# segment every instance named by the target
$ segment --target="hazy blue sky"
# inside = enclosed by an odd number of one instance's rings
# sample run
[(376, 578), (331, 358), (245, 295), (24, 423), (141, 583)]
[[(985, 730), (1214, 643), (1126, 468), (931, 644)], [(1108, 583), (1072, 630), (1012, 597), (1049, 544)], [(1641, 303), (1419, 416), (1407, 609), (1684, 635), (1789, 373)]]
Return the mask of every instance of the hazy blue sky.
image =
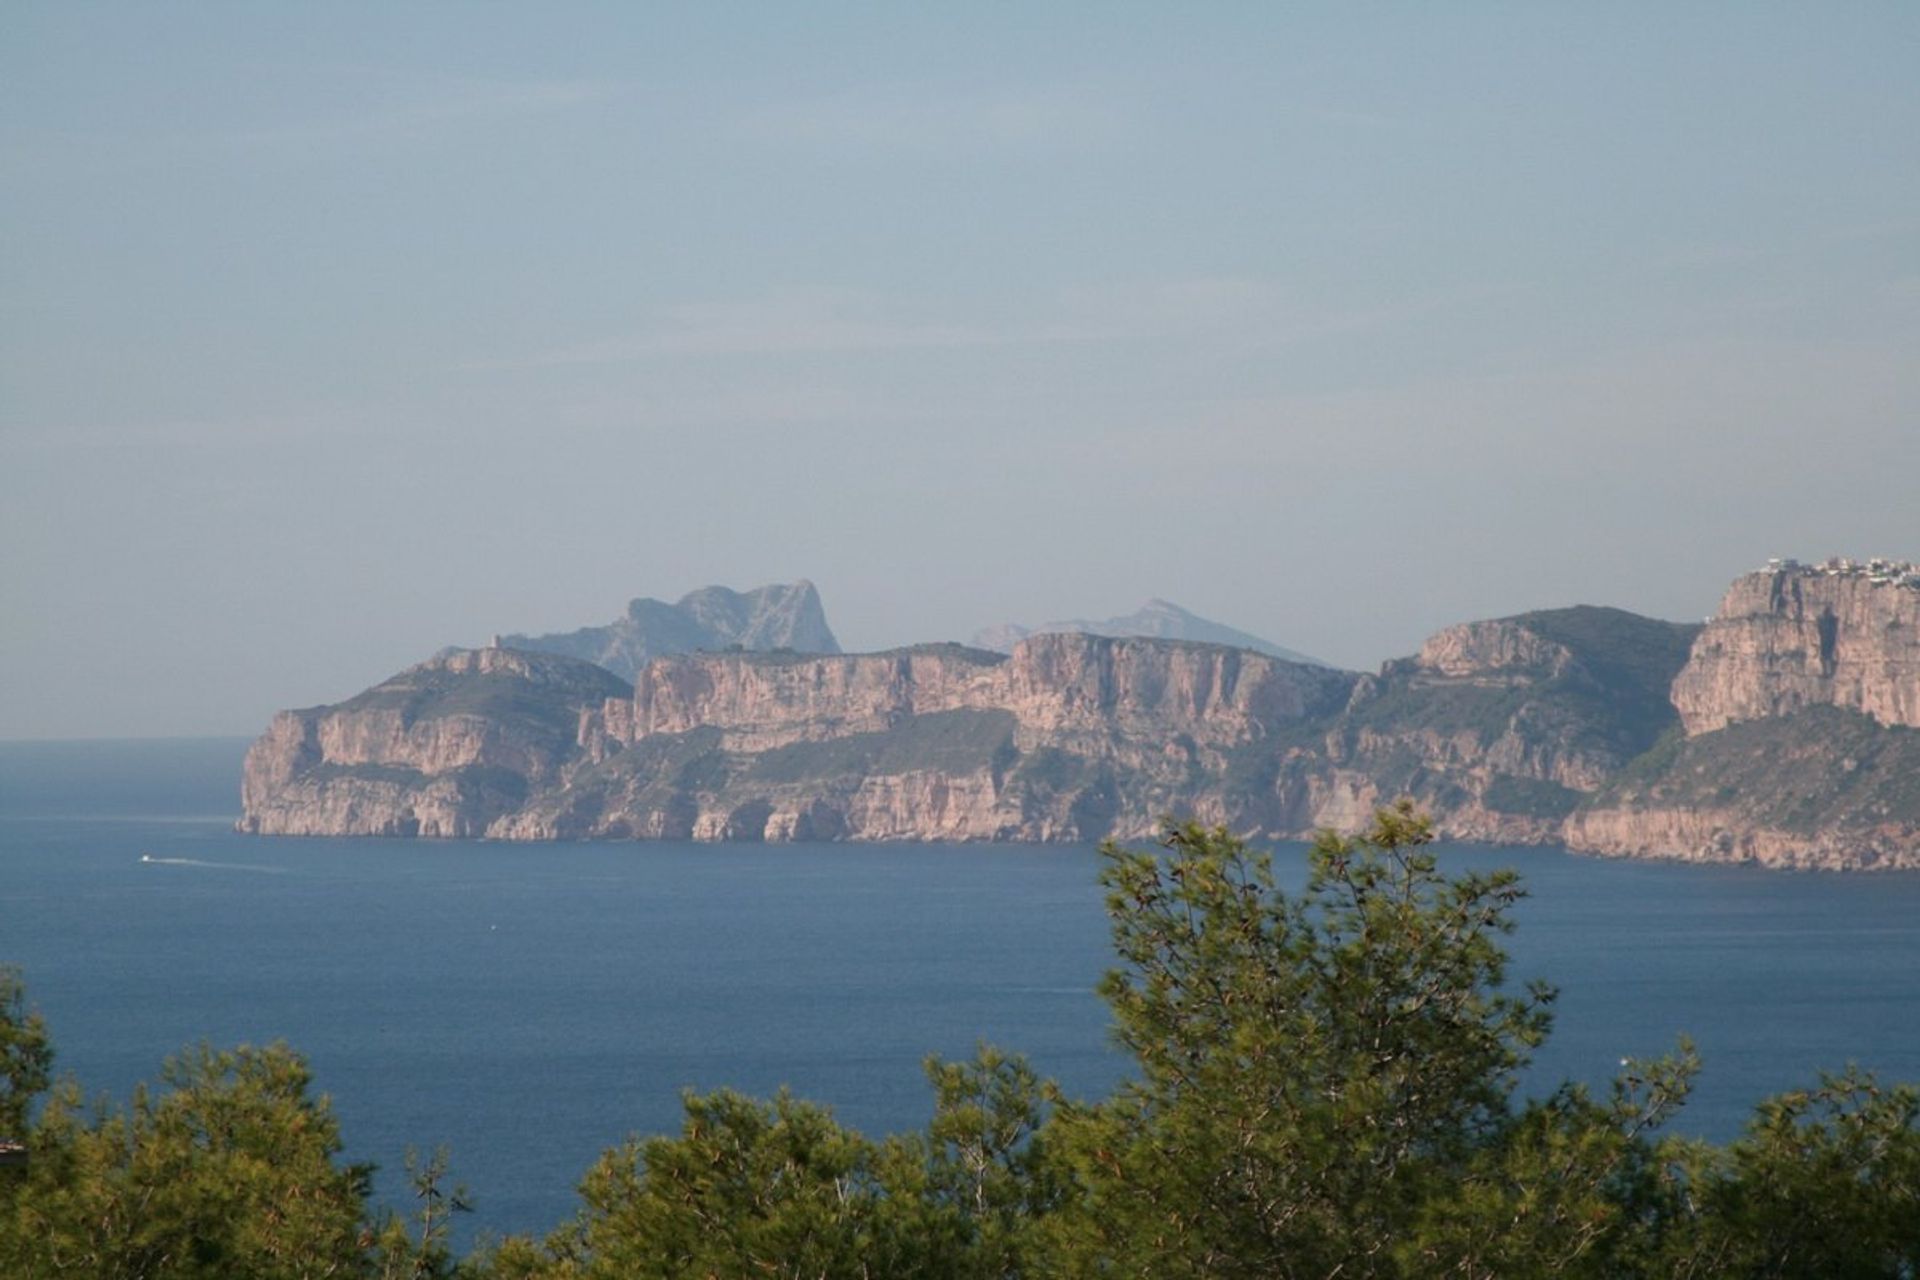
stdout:
[(0, 737), (252, 733), (276, 707), (339, 699), (448, 643), (608, 620), (634, 595), (812, 577), (849, 648), (964, 636), (989, 622), (1122, 613), (1152, 594), (1335, 662), (1370, 667), (1445, 623), (1583, 601), (1684, 618), (1709, 613), (1727, 579), (1774, 554), (1920, 554), (1920, 4), (1280, 5), (124, 5), (9, 2), (0, 29)]

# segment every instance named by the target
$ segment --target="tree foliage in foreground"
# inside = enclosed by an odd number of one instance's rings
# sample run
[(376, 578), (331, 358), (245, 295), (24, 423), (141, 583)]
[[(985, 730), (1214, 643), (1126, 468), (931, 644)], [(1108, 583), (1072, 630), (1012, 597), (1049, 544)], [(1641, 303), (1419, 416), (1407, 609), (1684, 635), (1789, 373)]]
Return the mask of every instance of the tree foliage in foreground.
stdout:
[(85, 1105), (73, 1084), (47, 1091), (51, 1050), (13, 975), (0, 971), (0, 1122), (24, 1132), (34, 1152), (28, 1169), (0, 1169), (0, 1275), (134, 1277), (821, 1277), (1914, 1277), (1920, 1274), (1920, 1093), (1852, 1071), (1760, 1105), (1741, 1138), (1725, 1147), (1662, 1135), (1698, 1066), (1688, 1046), (1662, 1061), (1630, 1064), (1599, 1094), (1570, 1083), (1543, 1098), (1519, 1098), (1518, 1075), (1550, 1030), (1552, 990), (1508, 984), (1503, 941), (1522, 890), (1512, 874), (1445, 876), (1428, 851), (1430, 827), (1407, 807), (1381, 812), (1365, 837), (1321, 836), (1299, 895), (1278, 889), (1269, 858), (1218, 829), (1171, 826), (1158, 853), (1104, 850), (1118, 966), (1101, 985), (1135, 1071), (1108, 1099), (1070, 1102), (1018, 1060), (985, 1048), (969, 1063), (928, 1062), (935, 1112), (926, 1130), (873, 1141), (838, 1124), (827, 1109), (788, 1096), (688, 1095), (681, 1131), (611, 1148), (582, 1179), (578, 1215), (544, 1239), (508, 1237), (457, 1260), (448, 1244), (447, 1216), (462, 1206), (441, 1157), (408, 1166), (420, 1210), (411, 1222), (369, 1209), (367, 1169), (341, 1164), (338, 1130), (298, 1058), (282, 1047), (187, 1054), (126, 1110)]

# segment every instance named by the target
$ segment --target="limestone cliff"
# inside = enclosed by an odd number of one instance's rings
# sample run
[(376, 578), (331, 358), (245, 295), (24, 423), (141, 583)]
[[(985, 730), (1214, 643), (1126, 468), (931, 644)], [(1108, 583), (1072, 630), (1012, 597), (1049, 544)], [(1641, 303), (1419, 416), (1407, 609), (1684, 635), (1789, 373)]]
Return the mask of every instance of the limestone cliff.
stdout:
[(1671, 697), (1684, 725), (1601, 789), (1566, 825), (1569, 847), (1595, 853), (1825, 868), (1920, 867), (1920, 692), (1920, 573), (1897, 561), (1834, 561), (1816, 567), (1783, 561), (1735, 580), (1672, 685)]
[(339, 705), (281, 713), (248, 755), (242, 829), (270, 833), (712, 840), (1078, 840), (1145, 837), (1170, 813), (1277, 839), (1364, 824), (1375, 806), (1412, 795), (1449, 838), (1568, 845), (1600, 853), (1750, 861), (1783, 866), (1920, 866), (1920, 730), (1913, 722), (1916, 576), (1786, 572), (1742, 578), (1706, 631), (1604, 608), (1557, 609), (1450, 627), (1373, 675), (1342, 672), (1224, 645), (1067, 632), (1026, 636), (1007, 655), (950, 644), (858, 655), (744, 651), (679, 653), (650, 659), (630, 686), (590, 662), (501, 648), (446, 654)]
[(1731, 585), (1714, 618), (1695, 643), (1690, 661), (1673, 684), (1672, 698), (1690, 734), (1704, 733), (1736, 722), (1783, 715), (1807, 706), (1830, 705), (1859, 711), (1886, 725), (1920, 726), (1920, 582), (1900, 581), (1902, 575), (1795, 567), (1747, 574)]
[(1089, 839), (1113, 832), (1147, 834), (1163, 813), (1189, 809), (1225, 813), (1211, 793), (1238, 753), (1282, 728), (1338, 713), (1354, 677), (1221, 646), (1064, 634), (1032, 637), (1008, 657), (948, 644), (866, 655), (699, 653), (655, 659), (632, 690), (585, 663), (503, 649), (460, 653), (426, 664), (339, 706), (281, 714), (249, 755), (242, 829), (258, 832), (720, 839)]
[(1360, 678), (1344, 710), (1314, 742), (1290, 744), (1263, 769), (1274, 781), (1270, 793), (1250, 787), (1230, 815), (1236, 823), (1278, 835), (1363, 824), (1376, 806), (1410, 794), (1448, 837), (1511, 843), (1555, 841), (1563, 818), (1619, 768), (1650, 746), (1675, 719), (1664, 690), (1682, 661), (1695, 629), (1611, 609), (1576, 607), (1453, 626), (1429, 638), (1415, 657), (1387, 663), (1378, 675)]
[(631, 690), (583, 663), (503, 649), (457, 654), (413, 670), (344, 704), (280, 716), (249, 758), (246, 829), (279, 832), (482, 834), (505, 838), (890, 839), (1066, 840), (1148, 835), (1166, 813), (1183, 813), (1278, 837), (1341, 824), (1406, 791), (1422, 798), (1452, 835), (1545, 839), (1568, 806), (1635, 750), (1637, 701), (1594, 674), (1606, 664), (1588, 652), (1602, 642), (1684, 646), (1670, 625), (1598, 611), (1566, 611), (1461, 627), (1435, 637), (1420, 655), (1368, 678), (1213, 644), (1057, 632), (1025, 638), (1009, 656), (947, 644), (856, 656), (734, 652), (672, 655), (649, 662)]
[(1821, 869), (1920, 868), (1920, 730), (1885, 726), (1856, 711), (1817, 705), (1785, 715), (1742, 721), (1696, 735), (1673, 734), (1612, 781), (1566, 824), (1568, 846), (1592, 853)]
[(494, 819), (521, 806), (534, 790), (555, 780), (576, 748), (581, 716), (610, 698), (628, 695), (630, 687), (595, 665), (551, 655), (500, 649), (455, 651), (414, 667), (339, 705), (281, 712), (247, 754), (243, 776), (241, 830), (266, 834), (473, 836), (483, 834)]
[(718, 730), (729, 750), (749, 751), (885, 729), (910, 716), (966, 706), (989, 705), (1001, 657), (951, 644), (864, 655), (751, 655), (697, 653), (658, 659), (640, 673), (630, 702), (604, 708), (605, 733), (610, 741), (624, 746), (655, 734), (684, 732), (704, 726)]
[(851, 657), (701, 654), (659, 660), (642, 673), (631, 702), (610, 701), (584, 724), (582, 742), (593, 762), (570, 779), (569, 794), (551, 796), (500, 830), (518, 836), (674, 834), (699, 838), (1003, 839), (1018, 840), (1088, 839), (1111, 833), (1146, 834), (1165, 812), (1202, 808), (1234, 752), (1286, 725), (1332, 714), (1345, 701), (1353, 677), (1218, 646), (1052, 633), (1022, 641), (1010, 657), (948, 644)]

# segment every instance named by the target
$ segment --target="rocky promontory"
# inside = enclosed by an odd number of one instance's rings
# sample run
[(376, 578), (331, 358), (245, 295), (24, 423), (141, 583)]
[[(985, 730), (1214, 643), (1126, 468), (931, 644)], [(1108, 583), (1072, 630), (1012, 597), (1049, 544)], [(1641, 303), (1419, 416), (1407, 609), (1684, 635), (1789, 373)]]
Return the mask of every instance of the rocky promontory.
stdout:
[(548, 654), (493, 648), (452, 652), (420, 664), (340, 704), (280, 712), (247, 753), (242, 781), (243, 831), (269, 834), (479, 836), (545, 786), (558, 783), (577, 747), (582, 717), (609, 699), (630, 695), (630, 686), (596, 665)]
[(1673, 684), (1672, 697), (1689, 734), (1711, 732), (1732, 723), (1787, 715), (1808, 706), (1834, 706), (1858, 711), (1885, 725), (1920, 727), (1920, 584), (1904, 581), (1905, 568), (1871, 561), (1886, 570), (1782, 567), (1743, 576), (1729, 588), (1716, 614), (1697, 641), (1688, 664)]
[(1606, 784), (1567, 821), (1566, 841), (1574, 849), (1616, 856), (1651, 856), (1803, 868), (1920, 867), (1920, 569), (1904, 562), (1832, 560), (1816, 566), (1782, 561), (1736, 580), (1696, 642), (1670, 693), (1682, 724)]
[(586, 663), (503, 648), (453, 653), (340, 705), (282, 714), (249, 756), (244, 828), (258, 832), (567, 838), (1080, 840), (1150, 835), (1164, 815), (1183, 812), (1277, 838), (1350, 822), (1403, 793), (1415, 795), (1453, 836), (1524, 841), (1552, 839), (1567, 811), (1675, 719), (1661, 693), (1692, 632), (1613, 610), (1571, 609), (1480, 623), (1440, 633), (1419, 654), (1367, 677), (1221, 645), (1064, 632), (1028, 636), (1008, 655), (947, 643), (858, 656), (706, 651), (654, 658), (631, 688)]
[(1920, 729), (1913, 726), (1920, 576), (1789, 571), (1741, 579), (1705, 629), (1585, 606), (1462, 624), (1432, 635), (1416, 654), (1362, 675), (1213, 643), (1068, 631), (1026, 635), (1007, 654), (950, 643), (855, 655), (738, 649), (661, 654), (640, 665), (631, 684), (586, 660), (504, 646), (448, 653), (338, 705), (281, 713), (248, 755), (242, 829), (259, 833), (484, 836), (503, 839), (890, 840), (1078, 841), (1149, 836), (1172, 813), (1275, 839), (1362, 824), (1376, 806), (1410, 795), (1449, 838), (1568, 846), (1598, 853), (1829, 867), (1920, 866)]

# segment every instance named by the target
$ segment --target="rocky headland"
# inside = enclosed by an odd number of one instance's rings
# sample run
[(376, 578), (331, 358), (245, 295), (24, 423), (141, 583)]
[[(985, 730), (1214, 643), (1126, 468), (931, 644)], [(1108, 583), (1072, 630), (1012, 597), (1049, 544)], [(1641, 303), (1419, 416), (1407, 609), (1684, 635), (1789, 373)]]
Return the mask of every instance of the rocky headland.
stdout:
[(581, 658), (504, 646), (447, 653), (339, 705), (281, 713), (248, 755), (241, 829), (263, 833), (476, 836), (506, 839), (891, 840), (1076, 841), (1149, 836), (1165, 814), (1187, 814), (1271, 839), (1360, 825), (1377, 805), (1412, 795), (1449, 838), (1568, 846), (1597, 853), (1829, 867), (1920, 866), (1920, 578), (1793, 569), (1742, 577), (1706, 628), (1584, 606), (1453, 626), (1374, 674), (1352, 673), (1223, 644), (1066, 630), (1025, 635), (1006, 653), (949, 643), (859, 655), (742, 650), (665, 653), (637, 665), (632, 682)]
[(1833, 560), (1815, 566), (1782, 561), (1734, 581), (1672, 684), (1671, 698), (1681, 724), (1596, 792), (1567, 822), (1565, 838), (1571, 848), (1616, 856), (1650, 856), (1808, 868), (1920, 868), (1920, 568), (1902, 562)]

